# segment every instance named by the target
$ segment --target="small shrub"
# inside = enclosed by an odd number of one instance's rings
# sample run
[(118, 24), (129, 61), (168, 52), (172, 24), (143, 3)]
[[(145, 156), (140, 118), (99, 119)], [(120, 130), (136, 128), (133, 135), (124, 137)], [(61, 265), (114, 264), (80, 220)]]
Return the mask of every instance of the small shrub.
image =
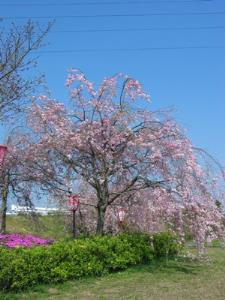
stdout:
[(175, 256), (181, 251), (182, 247), (177, 236), (176, 235), (169, 232), (161, 232), (153, 235), (153, 241), (154, 253), (156, 257), (171, 257)]

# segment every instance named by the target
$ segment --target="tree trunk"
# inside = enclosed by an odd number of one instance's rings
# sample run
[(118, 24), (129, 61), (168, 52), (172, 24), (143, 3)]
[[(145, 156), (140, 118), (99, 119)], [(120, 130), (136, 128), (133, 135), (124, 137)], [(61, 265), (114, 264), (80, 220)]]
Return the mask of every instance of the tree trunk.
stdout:
[(103, 235), (104, 233), (105, 215), (106, 211), (109, 201), (109, 197), (107, 179), (106, 181), (105, 179), (104, 184), (102, 187), (99, 183), (99, 188), (96, 190), (97, 194), (98, 201), (97, 208), (97, 223), (96, 234), (99, 235)]
[(0, 212), (1, 224), (0, 231), (1, 233), (5, 233), (6, 231), (6, 219), (7, 205), (8, 193), (9, 187), (8, 182), (3, 186), (2, 195), (2, 203)]
[(104, 234), (104, 230), (105, 216), (106, 209), (103, 205), (103, 207), (99, 205), (97, 208), (97, 223), (96, 234), (98, 235), (102, 235)]

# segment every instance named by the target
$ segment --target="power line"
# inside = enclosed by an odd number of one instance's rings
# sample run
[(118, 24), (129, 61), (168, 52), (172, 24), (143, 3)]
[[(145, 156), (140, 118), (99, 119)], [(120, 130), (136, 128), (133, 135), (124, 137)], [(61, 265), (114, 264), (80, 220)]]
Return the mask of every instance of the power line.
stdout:
[(193, 15), (191, 16), (197, 15), (195, 16), (202, 15), (224, 15), (225, 11), (217, 11), (213, 12), (186, 12), (180, 13), (174, 12), (170, 13), (164, 12), (166, 13), (152, 13), (122, 14), (106, 14), (86, 15), (74, 15), (54, 16), (10, 16), (2, 17), (0, 18), (8, 20), (9, 19), (55, 19), (76, 18), (95, 18), (124, 17), (138, 17), (159, 16), (186, 16)]
[(44, 54), (55, 54), (74, 53), (81, 53), (86, 52), (84, 53), (91, 52), (135, 52), (152, 51), (171, 50), (179, 50), (198, 49), (225, 49), (225, 45), (221, 45), (223, 46), (184, 46), (164, 47), (153, 47), (133, 48), (108, 48), (104, 49), (102, 48), (90, 49), (86, 48), (82, 49), (77, 49), (51, 50), (41, 51), (37, 53)]
[(208, 30), (225, 29), (225, 26), (200, 26), (198, 27), (159, 27), (139, 28), (126, 28), (124, 29), (118, 28), (94, 29), (88, 29), (68, 30), (58, 30), (52, 31), (49, 33), (86, 33), (105, 32), (125, 32), (144, 31), (168, 31), (172, 30), (176, 31), (185, 30)]
[(177, 4), (182, 3), (191, 3), (208, 2), (212, 2), (215, 0), (168, 0), (170, 1), (162, 0), (144, 1), (140, 0), (142, 1), (125, 1), (127, 2), (119, 1), (115, 1), (103, 2), (99, 1), (89, 2), (81, 2), (61, 3), (1, 3), (0, 6), (44, 6), (80, 6), (99, 5), (123, 5), (130, 4), (128, 5), (139, 4), (146, 4), (165, 3), (175, 3)]

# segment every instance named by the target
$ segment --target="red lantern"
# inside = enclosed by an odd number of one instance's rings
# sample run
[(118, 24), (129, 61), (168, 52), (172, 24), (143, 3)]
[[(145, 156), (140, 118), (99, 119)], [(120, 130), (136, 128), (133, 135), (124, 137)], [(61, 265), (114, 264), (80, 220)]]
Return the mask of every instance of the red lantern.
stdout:
[(76, 211), (78, 208), (80, 203), (79, 200), (79, 196), (78, 194), (74, 194), (70, 196), (69, 195), (69, 200), (68, 204), (71, 210), (72, 210)]

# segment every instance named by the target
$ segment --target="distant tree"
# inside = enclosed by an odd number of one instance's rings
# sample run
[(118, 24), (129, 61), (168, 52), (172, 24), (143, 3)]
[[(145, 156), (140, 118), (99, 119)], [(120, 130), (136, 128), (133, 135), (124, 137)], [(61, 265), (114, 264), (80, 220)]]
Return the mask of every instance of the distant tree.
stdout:
[(32, 160), (32, 156), (26, 155), (28, 149), (26, 141), (28, 136), (24, 134), (20, 134), (18, 131), (14, 131), (14, 134), (9, 135), (6, 142), (7, 150), (5, 155), (4, 160), (1, 165), (0, 172), (0, 232), (5, 234), (6, 230), (6, 216), (9, 200), (13, 200), (20, 204), (25, 205), (31, 208), (33, 207), (32, 198), (32, 194), (35, 190), (36, 186), (36, 179), (31, 171)]
[[(48, 23), (48, 25), (42, 28), (36, 23), (29, 21), (21, 26), (13, 23), (10, 28), (1, 27), (0, 32), (0, 123), (14, 117), (18, 118), (18, 113), (23, 112), (30, 99), (31, 94), (33, 94), (35, 90), (39, 88), (43, 77), (39, 75), (33, 76), (29, 72), (29, 77), (27, 71), (36, 66), (37, 60), (34, 54), (36, 50), (40, 49), (43, 45), (43, 41), (50, 29), (53, 23)], [(9, 137), (7, 144), (8, 149), (4, 165), (0, 169), (1, 174), (0, 183), (0, 198), (1, 208), (0, 213), (1, 227), (0, 231), (4, 232), (6, 227), (6, 215), (8, 199), (14, 194), (20, 195), (25, 192), (25, 181), (27, 186), (30, 181), (24, 176), (26, 173), (24, 169), (25, 165), (18, 147), (15, 145)], [(20, 173), (23, 168), (24, 174)], [(14, 142), (19, 141), (15, 138)], [(23, 195), (25, 200), (27, 196)]]
[(184, 222), (188, 221), (199, 243), (203, 243), (207, 234), (215, 228), (219, 229), (221, 216), (217, 208), (204, 172), (198, 163), (192, 144), (178, 125), (171, 117), (161, 111), (155, 112), (149, 110), (149, 96), (144, 92), (140, 83), (135, 79), (118, 75), (104, 79), (98, 89), (94, 89), (93, 83), (89, 81), (80, 70), (72, 70), (68, 77), (67, 83), (69, 87), (72, 101), (70, 108), (44, 96), (40, 98), (40, 103), (33, 106), (29, 116), (29, 124), (38, 137), (38, 141), (34, 148), (35, 157), (42, 157), (38, 164), (37, 173), (44, 169), (55, 179), (53, 188), (53, 181), (49, 182), (45, 181), (46, 187), (54, 191), (69, 188), (66, 184), (66, 178), (70, 178), (74, 184), (81, 179), (90, 187), (93, 194), (97, 214), (96, 233), (103, 235), (107, 212), (116, 205), (128, 206), (132, 199), (136, 201), (136, 210), (133, 204), (133, 212), (140, 221), (146, 212), (161, 215), (167, 211), (167, 221), (174, 224), (178, 232), (184, 230)]
[(31, 95), (40, 83), (41, 77), (39, 76), (31, 76), (31, 72), (27, 77), (27, 71), (36, 65), (35, 51), (42, 47), (44, 38), (48, 33), (53, 23), (50, 23), (42, 29), (39, 25), (31, 21), (26, 22), (22, 27), (13, 23), (9, 29), (2, 26), (0, 29), (0, 122), (13, 114), (21, 112), (27, 102), (28, 96)]

